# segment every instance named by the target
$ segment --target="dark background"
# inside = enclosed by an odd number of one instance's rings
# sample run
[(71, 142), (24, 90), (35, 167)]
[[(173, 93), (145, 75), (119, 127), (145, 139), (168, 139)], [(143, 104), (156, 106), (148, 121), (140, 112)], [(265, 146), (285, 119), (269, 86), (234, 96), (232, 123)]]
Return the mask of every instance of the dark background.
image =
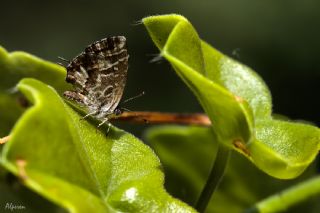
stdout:
[(274, 113), (283, 114), (293, 119), (301, 119), (320, 124), (320, 103), (319, 99), (320, 85), (320, 66), (319, 62), (320, 42), (320, 1), (314, 0), (266, 0), (262, 1), (250, 0), (213, 0), (191, 1), (184, 0), (168, 1), (114, 1), (90, 0), (64, 1), (60, 0), (52, 1), (23, 1), (12, 0), (1, 2), (0, 25), (0, 44), (9, 51), (22, 50), (51, 61), (58, 62), (57, 56), (62, 56), (70, 60), (83, 50), (85, 46), (96, 40), (113, 35), (123, 35), (127, 37), (130, 56), (129, 63), (128, 81), (124, 97), (131, 97), (144, 90), (147, 95), (126, 105), (128, 109), (135, 110), (190, 112), (200, 112), (201, 108), (191, 93), (175, 74), (167, 62), (157, 63), (149, 63), (158, 52), (149, 37), (143, 25), (135, 24), (142, 18), (149, 15), (176, 13), (183, 15), (191, 21), (202, 38), (224, 53), (237, 59), (257, 71), (264, 79), (272, 92)]

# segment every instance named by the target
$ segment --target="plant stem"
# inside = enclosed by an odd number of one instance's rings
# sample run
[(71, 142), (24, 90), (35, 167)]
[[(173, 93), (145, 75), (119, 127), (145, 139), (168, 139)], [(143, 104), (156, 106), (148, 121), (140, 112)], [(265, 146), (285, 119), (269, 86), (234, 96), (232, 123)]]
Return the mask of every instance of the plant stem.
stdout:
[(261, 201), (251, 208), (245, 211), (247, 213), (261, 212), (262, 213), (269, 213), (278, 212), (286, 210), (290, 207), (299, 203), (313, 196), (320, 194), (320, 176), (317, 176), (306, 181), (298, 184), (283, 191), (269, 197)]
[(118, 116), (116, 116), (110, 119), (110, 120), (125, 121), (136, 123), (140, 123), (145, 124), (145, 123), (152, 124), (180, 124), (191, 125), (208, 126), (212, 125), (207, 115), (199, 113), (188, 114), (174, 113), (151, 112), (139, 111), (133, 111), (131, 112), (124, 112)]
[(230, 149), (224, 145), (223, 144), (219, 144), (217, 155), (207, 181), (201, 194), (196, 204), (196, 209), (201, 213), (205, 211), (214, 191), (215, 191), (223, 177), (225, 169), (227, 165), (229, 157)]
[(3, 144), (9, 141), (10, 140), (10, 136), (6, 136), (2, 138), (0, 138), (0, 144)]

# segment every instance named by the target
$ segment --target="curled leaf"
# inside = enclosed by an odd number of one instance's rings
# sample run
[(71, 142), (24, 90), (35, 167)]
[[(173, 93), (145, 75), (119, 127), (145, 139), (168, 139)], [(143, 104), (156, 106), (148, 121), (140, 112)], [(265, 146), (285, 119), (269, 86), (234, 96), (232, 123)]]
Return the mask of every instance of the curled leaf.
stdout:
[(314, 159), (318, 152), (320, 140), (320, 129), (310, 125), (287, 121), (276, 120), (272, 116), (271, 94), (263, 81), (252, 69), (224, 55), (200, 39), (194, 28), (187, 19), (179, 15), (171, 15), (153, 16), (144, 18), (143, 22), (156, 46), (160, 49), (161, 55), (169, 61), (176, 72), (196, 96), (212, 122), (212, 128), (219, 142), (231, 147), (245, 156), (266, 173), (274, 177), (286, 179), (295, 177), (302, 173)]

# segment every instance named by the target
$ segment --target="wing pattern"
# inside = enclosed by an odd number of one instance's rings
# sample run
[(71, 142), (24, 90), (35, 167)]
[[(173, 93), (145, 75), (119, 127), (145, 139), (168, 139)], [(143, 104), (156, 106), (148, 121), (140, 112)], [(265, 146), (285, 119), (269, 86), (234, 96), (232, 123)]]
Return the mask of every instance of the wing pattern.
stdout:
[(86, 48), (84, 52), (75, 57), (67, 66), (67, 74), (66, 81), (74, 85), (74, 91), (66, 91), (64, 94), (66, 98), (73, 100), (87, 107), (88, 107), (89, 113), (99, 119), (105, 119), (108, 115), (113, 114), (121, 99), (126, 82), (128, 66), (128, 60), (129, 56), (127, 52), (126, 43), (126, 38), (123, 36), (115, 36), (113, 37), (109, 37), (93, 43)]

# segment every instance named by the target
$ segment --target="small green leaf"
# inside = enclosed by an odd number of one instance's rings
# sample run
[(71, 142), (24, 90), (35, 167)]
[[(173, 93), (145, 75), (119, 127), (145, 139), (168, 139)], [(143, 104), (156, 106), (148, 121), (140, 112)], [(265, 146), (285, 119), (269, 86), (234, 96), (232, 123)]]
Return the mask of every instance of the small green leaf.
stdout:
[(270, 93), (264, 82), (254, 71), (238, 62), (224, 55), (200, 39), (193, 27), (184, 17), (177, 15), (164, 15), (144, 18), (143, 22), (154, 42), (161, 51), (161, 55), (169, 61), (177, 73), (188, 86), (198, 99), (211, 121), (213, 129), (218, 141), (228, 145), (245, 156), (265, 172), (275, 177), (284, 179), (293, 178), (301, 174), (314, 159), (318, 152), (320, 140), (320, 129), (310, 125), (273, 119), (271, 113), (272, 106)]
[[(149, 128), (145, 135), (146, 140), (156, 152), (160, 159), (163, 165), (166, 177), (166, 181), (165, 185), (169, 193), (177, 197), (191, 205), (195, 205), (201, 191), (204, 186), (217, 152), (218, 142), (210, 135), (210, 129), (201, 127), (163, 126), (157, 127)], [(315, 162), (305, 173), (298, 178), (290, 181), (275, 179), (264, 173), (257, 168), (238, 153), (232, 153), (228, 166), (223, 179), (218, 189), (214, 194), (207, 208), (206, 212), (230, 213), (242, 212), (261, 200), (282, 190), (308, 180), (317, 173), (317, 166)], [(298, 206), (291, 207), (289, 212), (307, 212), (312, 211), (316, 212), (320, 210), (318, 205), (319, 193), (315, 199), (303, 202)]]
[(71, 87), (65, 81), (65, 77), (66, 73), (65, 69), (61, 66), (41, 59), (27, 53), (19, 51), (10, 53), (0, 46), (0, 76), (1, 74), (0, 83), (0, 110), (1, 114), (0, 121), (1, 119), (0, 128), (0, 137), (2, 137), (9, 134), (10, 130), (23, 111), (23, 109), (18, 105), (17, 98), (15, 94), (13, 94), (15, 85), (23, 78), (28, 77), (36, 78), (54, 87), (60, 93), (61, 93)]
[(151, 212), (168, 211), (195, 212), (192, 208), (170, 196), (163, 188), (164, 179), (159, 160), (150, 149), (135, 137), (119, 129), (112, 127), (107, 136), (106, 129), (97, 130), (95, 126), (84, 120), (61, 99), (53, 88), (39, 81), (32, 79), (24, 79), (17, 86), (34, 105), (25, 112), (12, 131), (10, 142), (5, 145), (2, 155), (2, 164), (13, 173), (21, 178), (26, 185), (52, 201), (72, 212)]
[(35, 56), (29, 54), (25, 52), (19, 51), (8, 53), (5, 49), (0, 46), (0, 72), (1, 76), (0, 81), (0, 91), (5, 91), (15, 86), (21, 79), (26, 77), (35, 78), (52, 86), (60, 93), (64, 91), (71, 87), (65, 82), (66, 70), (62, 66), (43, 60)]
[(0, 92), (0, 121), (1, 119), (0, 126), (0, 137), (3, 137), (8, 135), (12, 127), (18, 119), (22, 113), (23, 112), (23, 108), (18, 104), (17, 97), (12, 94), (7, 93), (1, 93), (1, 90)]

